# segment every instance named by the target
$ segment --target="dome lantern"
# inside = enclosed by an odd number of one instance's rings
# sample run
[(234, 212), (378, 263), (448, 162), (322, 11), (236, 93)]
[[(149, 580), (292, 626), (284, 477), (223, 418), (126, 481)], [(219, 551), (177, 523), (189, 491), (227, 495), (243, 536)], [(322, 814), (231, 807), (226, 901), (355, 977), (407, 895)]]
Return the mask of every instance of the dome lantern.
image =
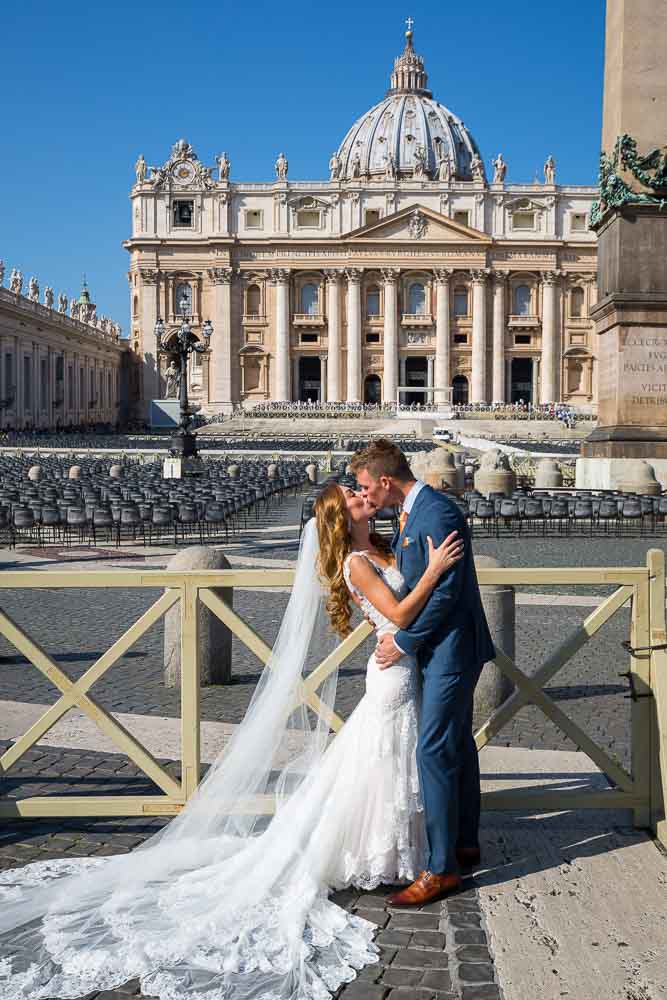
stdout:
[(386, 96), (405, 93), (419, 94), (431, 98), (433, 93), (427, 89), (428, 77), (424, 67), (423, 58), (416, 53), (413, 47), (412, 17), (406, 20), (409, 29), (405, 32), (406, 42), (403, 53), (395, 59), (393, 72), (390, 79), (391, 85)]

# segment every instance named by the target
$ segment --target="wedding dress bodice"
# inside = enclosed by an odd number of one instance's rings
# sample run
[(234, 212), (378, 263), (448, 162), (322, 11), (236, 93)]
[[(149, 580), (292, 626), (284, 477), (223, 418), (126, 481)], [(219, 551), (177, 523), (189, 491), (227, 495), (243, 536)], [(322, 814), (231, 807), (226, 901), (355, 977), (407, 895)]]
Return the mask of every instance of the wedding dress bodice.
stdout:
[(359, 599), (362, 612), (373, 624), (378, 634), (397, 633), (398, 626), (382, 615), (368, 599), (368, 598), (355, 588), (351, 581), (350, 574), (351, 561), (356, 556), (364, 557), (383, 580), (398, 600), (404, 598), (409, 591), (402, 575), (396, 566), (382, 567), (373, 560), (368, 552), (364, 551), (350, 553), (345, 560), (343, 568), (344, 578), (349, 589)]

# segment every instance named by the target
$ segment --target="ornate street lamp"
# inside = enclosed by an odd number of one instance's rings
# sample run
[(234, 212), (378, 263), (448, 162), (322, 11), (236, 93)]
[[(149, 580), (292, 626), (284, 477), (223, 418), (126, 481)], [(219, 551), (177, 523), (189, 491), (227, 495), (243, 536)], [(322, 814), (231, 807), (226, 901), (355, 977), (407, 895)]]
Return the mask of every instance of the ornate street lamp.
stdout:
[(188, 399), (187, 386), (188, 358), (193, 352), (204, 353), (208, 351), (213, 329), (210, 320), (206, 320), (202, 327), (202, 333), (205, 339), (202, 344), (192, 332), (188, 315), (184, 314), (184, 307), (190, 304), (184, 299), (179, 304), (182, 317), (180, 328), (174, 332), (166, 334), (164, 321), (158, 317), (154, 331), (159, 344), (164, 350), (178, 358), (179, 372), (179, 399), (180, 415), (179, 426), (172, 438), (169, 450), (171, 455), (182, 459), (195, 457), (197, 453), (196, 436), (190, 429), (193, 411), (191, 411)]

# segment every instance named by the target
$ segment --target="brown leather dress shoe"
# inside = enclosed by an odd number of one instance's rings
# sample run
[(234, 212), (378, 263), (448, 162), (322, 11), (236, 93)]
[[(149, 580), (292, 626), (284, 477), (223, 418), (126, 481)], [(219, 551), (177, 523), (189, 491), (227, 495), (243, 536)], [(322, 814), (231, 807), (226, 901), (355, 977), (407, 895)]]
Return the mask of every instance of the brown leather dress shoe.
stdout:
[(456, 851), (457, 860), (461, 868), (471, 868), (479, 865), (481, 861), (481, 853), (479, 847), (458, 847)]
[(441, 899), (450, 893), (457, 890), (461, 887), (461, 877), (457, 874), (437, 874), (427, 871), (422, 871), (417, 879), (408, 887), (396, 893), (392, 893), (387, 899), (388, 905), (397, 907), (410, 906), (418, 906)]

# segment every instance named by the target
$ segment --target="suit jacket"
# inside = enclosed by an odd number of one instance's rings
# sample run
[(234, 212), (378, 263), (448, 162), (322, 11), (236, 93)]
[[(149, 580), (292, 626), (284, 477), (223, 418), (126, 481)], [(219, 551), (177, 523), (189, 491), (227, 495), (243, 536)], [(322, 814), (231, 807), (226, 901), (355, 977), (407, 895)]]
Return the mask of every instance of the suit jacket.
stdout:
[(411, 625), (395, 634), (395, 642), (405, 652), (416, 656), (422, 669), (435, 659), (444, 673), (457, 673), (476, 668), (495, 657), (495, 651), (483, 608), (474, 564), (470, 534), (465, 520), (457, 505), (446, 496), (425, 485), (417, 496), (402, 533), (397, 532), (392, 543), (399, 568), (409, 588), (413, 589), (428, 565), (428, 548), (427, 535), (431, 536), (434, 546), (438, 546), (451, 531), (456, 530), (464, 543), (464, 557), (441, 577), (427, 603)]

